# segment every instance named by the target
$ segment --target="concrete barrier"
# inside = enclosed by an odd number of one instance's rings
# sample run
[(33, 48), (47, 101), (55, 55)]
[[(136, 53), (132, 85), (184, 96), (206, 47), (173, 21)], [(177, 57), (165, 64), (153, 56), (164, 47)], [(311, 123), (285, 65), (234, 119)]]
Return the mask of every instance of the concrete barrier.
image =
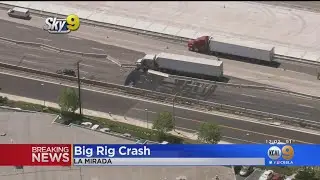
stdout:
[(20, 41), (16, 41), (16, 44), (29, 46), (34, 47), (41, 47), (42, 45), (43, 44), (31, 42)]
[(82, 53), (84, 57), (88, 57), (101, 58), (106, 58), (109, 56), (106, 54), (102, 54), (88, 53)]
[(43, 45), (42, 43), (41, 48), (45, 48), (46, 49), (55, 51), (60, 52), (60, 48), (55, 47), (44, 44)]

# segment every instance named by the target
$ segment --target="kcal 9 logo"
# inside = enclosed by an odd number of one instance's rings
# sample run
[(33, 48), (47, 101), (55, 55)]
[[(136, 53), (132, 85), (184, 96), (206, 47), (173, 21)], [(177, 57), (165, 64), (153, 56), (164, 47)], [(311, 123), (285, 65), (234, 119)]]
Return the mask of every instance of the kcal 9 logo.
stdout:
[(289, 145), (285, 145), (281, 150), (278, 146), (273, 146), (268, 149), (268, 157), (273, 160), (276, 160), (280, 158), (281, 157), (285, 160), (291, 160), (294, 156), (294, 149), (293, 147)]

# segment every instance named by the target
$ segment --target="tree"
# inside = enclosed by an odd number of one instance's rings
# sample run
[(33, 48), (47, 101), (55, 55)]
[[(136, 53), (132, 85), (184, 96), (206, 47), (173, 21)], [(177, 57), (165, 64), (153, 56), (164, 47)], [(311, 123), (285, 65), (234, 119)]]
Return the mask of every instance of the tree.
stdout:
[(79, 107), (79, 101), (78, 96), (75, 90), (75, 89), (66, 87), (68, 88), (64, 88), (61, 93), (59, 99), (59, 105), (61, 109), (62, 112), (70, 112), (74, 113)]
[(159, 132), (159, 133), (164, 134), (172, 130), (173, 130), (174, 126), (175, 126), (173, 121), (173, 117), (171, 113), (169, 112), (161, 112), (163, 113), (159, 113), (157, 117), (154, 121), (153, 123), (153, 127), (151, 127)]
[(208, 123), (202, 123), (199, 128), (198, 133), (198, 140), (204, 143), (217, 144), (221, 139), (221, 134), (220, 129), (216, 124)]
[(312, 167), (304, 167), (300, 170), (299, 170), (297, 174), (294, 178), (294, 180), (319, 180), (316, 176), (316, 172), (317, 170)]
[(315, 167), (315, 178), (318, 180), (320, 180), (320, 167), (318, 166), (319, 167)]

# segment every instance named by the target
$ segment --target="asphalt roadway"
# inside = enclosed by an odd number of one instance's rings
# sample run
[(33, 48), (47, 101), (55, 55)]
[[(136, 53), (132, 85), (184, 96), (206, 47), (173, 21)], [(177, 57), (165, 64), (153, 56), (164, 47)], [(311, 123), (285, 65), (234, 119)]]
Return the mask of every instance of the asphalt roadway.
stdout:
[[(279, 68), (275, 68), (236, 61), (232, 59), (221, 58), (224, 62), (225, 75), (242, 78), (242, 79), (231, 78), (231, 81), (238, 81), (237, 83), (249, 84), (253, 82), (261, 83), (303, 93), (318, 95), (317, 89), (320, 88), (315, 76), (318, 68), (314, 66), (304, 65), (293, 63), (282, 63)], [(207, 58), (212, 59), (216, 59), (216, 57), (192, 52), (188, 51), (185, 43), (168, 42), (163, 39), (159, 39), (150, 37), (142, 36), (139, 34), (135, 34), (104, 28), (85, 25), (81, 25), (81, 27), (78, 31), (70, 33), (63, 41), (68, 41), (71, 39), (84, 40), (89, 40), (112, 46), (116, 52), (120, 53), (129, 49), (131, 49), (137, 52), (153, 53), (166, 52)], [(27, 21), (15, 18), (11, 18), (7, 16), (6, 11), (0, 9), (0, 18), (8, 22), (12, 22), (17, 26), (4, 25), (4, 27), (11, 27), (14, 29), (4, 30), (2, 31), (10, 31), (7, 33), (11, 35), (11, 31), (19, 31), (16, 38), (25, 34), (32, 35), (35, 29), (32, 28), (37, 28), (42, 31), (45, 19), (34, 15), (31, 20)], [(119, 60), (127, 62), (132, 60), (134, 61), (137, 59), (133, 56), (126, 59), (122, 58)], [(86, 48), (82, 47), (78, 49), (87, 49), (92, 51), (92, 47), (87, 45)], [(95, 47), (98, 52), (103, 52), (104, 48)], [(44, 43), (47, 43), (48, 39), (42, 39)], [(293, 72), (293, 71), (304, 72), (307, 74)], [(73, 49), (77, 46), (68, 48)], [(92, 70), (89, 72), (95, 74)], [(50, 39), (48, 41), (56, 41)], [(102, 46), (103, 47), (108, 48), (108, 46)], [(34, 37), (35, 40), (38, 37)]]
[[(149, 75), (147, 79), (153, 78), (153, 83), (143, 80), (143, 86), (136, 85), (136, 87), (168, 93), (173, 93), (180, 92), (181, 95), (192, 98), (237, 106), (278, 114), (310, 120), (318, 121), (320, 114), (320, 102), (299, 98), (295, 96), (290, 96), (282, 94), (278, 94), (271, 92), (256, 90), (232, 88), (218, 86), (211, 89), (199, 83), (188, 84), (184, 81), (175, 82), (162, 79), (158, 82), (159, 77), (151, 76)], [(75, 64), (79, 59), (80, 57), (48, 51), (41, 49), (37, 49), (3, 43), (0, 43), (0, 52), (1, 54), (0, 61), (7, 63), (30, 67), (32, 68), (55, 72), (59, 69), (68, 68), (75, 69)], [(141, 75), (136, 75), (128, 69), (122, 69), (113, 63), (105, 59), (89, 58), (81, 58), (82, 62), (80, 67), (81, 77), (98, 80), (107, 81), (113, 83), (124, 85), (126, 81), (142, 79)], [(94, 74), (89, 73), (94, 71)]]
[(276, 114), (316, 121), (319, 121), (320, 113), (320, 101), (313, 100), (285, 94), (281, 94), (268, 91), (258, 90), (246, 88), (224, 87), (223, 86), (207, 85), (195, 82), (178, 81), (174, 80), (168, 80), (161, 78), (158, 76), (149, 76), (146, 77), (140, 76), (139, 83), (136, 83), (136, 87), (162, 92), (181, 95), (185, 97), (219, 103), (242, 107)]
[[(200, 122), (213, 122), (218, 124), (221, 126), (223, 136), (233, 140), (238, 143), (250, 142), (254, 143), (264, 143), (268, 140), (280, 140), (284, 141), (288, 139), (292, 139), (297, 143), (320, 143), (320, 139), (319, 136), (302, 132), (298, 132), (294, 130), (283, 129), (278, 127), (260, 124), (234, 119), (234, 117), (223, 117), (219, 115), (206, 114), (202, 112), (187, 110), (175, 107), (176, 127), (181, 127), (189, 131), (193, 131), (197, 129)], [(146, 107), (148, 110), (148, 119), (150, 123), (158, 112), (168, 111), (172, 112), (172, 107), (159, 104), (150, 103), (132, 99), (89, 91), (83, 89), (82, 94), (83, 108), (106, 112), (111, 112), (112, 114), (123, 115), (129, 117), (137, 118), (146, 120)], [(63, 86), (54, 84), (7, 75), (0, 75), (1, 92), (16, 95), (53, 102), (57, 102), (58, 97), (61, 92)]]
[(2, 20), (0, 20), (1, 28), (0, 36), (15, 40), (41, 43), (60, 48), (75, 51), (87, 53), (107, 54), (115, 58), (120, 60), (124, 63), (135, 62), (139, 58), (143, 57), (145, 53), (131, 50), (124, 48), (120, 48), (116, 46), (103, 44), (94, 41), (86, 40), (79, 38), (72, 37), (67, 34), (51, 34), (46, 31), (42, 29), (11, 22)]
[(76, 69), (76, 63), (81, 59), (80, 68), (80, 75), (85, 78), (97, 80), (102, 80), (118, 84), (124, 84), (126, 77), (130, 72), (129, 69), (122, 69), (117, 65), (110, 61), (106, 59), (88, 58), (84, 58), (79, 56), (75, 56), (68, 54), (56, 53), (58, 52), (44, 50), (44, 49), (33, 48), (3, 43), (0, 42), (0, 61), (6, 63), (23, 66), (41, 70), (55, 72), (58, 70), (66, 68)]
[[(107, 54), (117, 59), (123, 63), (134, 63), (138, 59), (142, 57), (146, 53), (139, 51), (133, 50), (108, 44), (104, 44), (75, 36), (71, 36), (67, 34), (51, 34), (44, 30), (36, 27), (21, 24), (4, 20), (0, 20), (1, 28), (0, 36), (12, 39), (23, 41), (43, 43), (52, 46), (75, 51), (90, 53)], [(307, 73), (313, 75), (316, 70), (314, 66), (297, 64), (289, 62), (281, 62), (280, 67), (285, 69), (290, 70)], [(102, 39), (108, 41), (109, 37), (107, 33)], [(181, 47), (185, 49), (187, 47)], [(166, 51), (165, 49), (162, 51)], [(225, 60), (224, 58), (221, 59)], [(181, 52), (178, 53), (181, 54)]]

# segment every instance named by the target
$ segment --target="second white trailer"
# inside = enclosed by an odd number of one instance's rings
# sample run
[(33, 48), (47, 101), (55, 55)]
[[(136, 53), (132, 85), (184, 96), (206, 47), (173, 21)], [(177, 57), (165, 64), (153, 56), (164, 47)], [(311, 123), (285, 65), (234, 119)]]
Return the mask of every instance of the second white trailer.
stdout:
[(210, 51), (215, 52), (227, 54), (236, 56), (254, 59), (266, 61), (273, 61), (274, 55), (274, 47), (272, 46), (260, 43), (256, 43), (244, 40), (221, 38), (220, 39), (216, 38), (211, 38), (209, 44)]
[(199, 74), (208, 76), (221, 77), (223, 76), (223, 62), (221, 61), (209, 59), (201, 58), (194, 57), (181, 55), (165, 53), (159, 53), (161, 54), (156, 55), (155, 61), (160, 69), (164, 69), (188, 73)]

